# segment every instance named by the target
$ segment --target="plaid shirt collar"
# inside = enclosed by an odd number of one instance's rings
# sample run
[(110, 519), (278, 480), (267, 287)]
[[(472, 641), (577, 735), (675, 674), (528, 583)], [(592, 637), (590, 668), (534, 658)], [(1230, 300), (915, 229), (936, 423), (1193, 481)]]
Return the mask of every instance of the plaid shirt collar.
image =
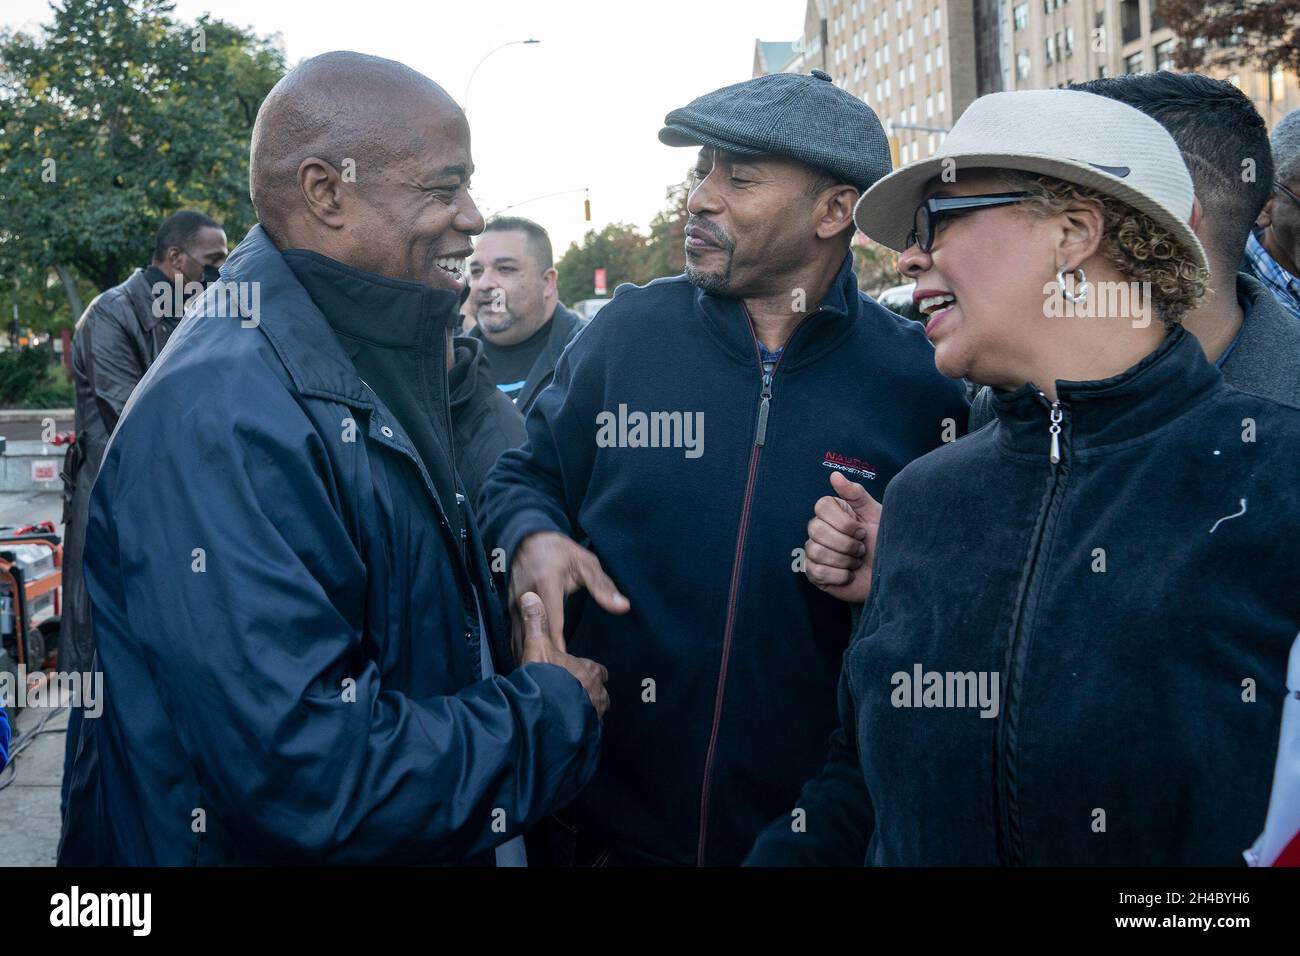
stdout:
[(1256, 231), (1252, 231), (1247, 241), (1246, 256), (1257, 276), (1266, 286), (1277, 301), (1293, 316), (1300, 320), (1300, 280), (1278, 264), (1262, 245)]

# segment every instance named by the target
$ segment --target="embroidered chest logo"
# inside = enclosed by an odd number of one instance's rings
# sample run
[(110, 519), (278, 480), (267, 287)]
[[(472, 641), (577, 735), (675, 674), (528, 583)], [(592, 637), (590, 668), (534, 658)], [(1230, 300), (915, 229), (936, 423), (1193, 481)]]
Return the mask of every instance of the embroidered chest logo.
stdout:
[(823, 466), (851, 475), (872, 479), (877, 478), (877, 470), (875, 466), (866, 460), (831, 451), (827, 451), (824, 456)]

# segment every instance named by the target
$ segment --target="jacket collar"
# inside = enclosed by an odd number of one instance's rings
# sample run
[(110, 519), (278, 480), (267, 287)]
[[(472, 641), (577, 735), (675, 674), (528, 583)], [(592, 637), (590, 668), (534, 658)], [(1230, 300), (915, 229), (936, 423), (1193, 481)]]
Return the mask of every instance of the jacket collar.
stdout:
[(487, 388), (495, 390), (496, 386), (492, 382), (486, 363), (482, 361), (483, 349), (481, 341), (477, 338), (467, 335), (453, 338), (454, 356), (454, 364), (448, 376), (450, 403), (453, 410), (458, 411), (470, 401), (474, 394), (486, 384)]
[(246, 282), (257, 283), (259, 294), (258, 327), (271, 343), (300, 394), (344, 402), (355, 407), (374, 408), (375, 403), (340, 344), (325, 316), (312, 300), (260, 224), (254, 226), (232, 253), (223, 267), (221, 284)]
[[(146, 332), (150, 332), (164, 319), (163, 310), (155, 310), (153, 288), (156, 281), (168, 282), (166, 278), (156, 267), (151, 266), (146, 269), (136, 269), (124, 283), (126, 292), (139, 319), (141, 326)], [(176, 325), (183, 313), (183, 306), (175, 307), (170, 320), (172, 325)], [(167, 295), (174, 296), (174, 290), (169, 289)]]
[(282, 258), (336, 333), (358, 342), (389, 349), (410, 350), (434, 353), (437, 361), (444, 361), (445, 337), (449, 319), (459, 318), (458, 307), (464, 293), (435, 289), (418, 283), (393, 279), (358, 269), (310, 250), (291, 249), (282, 251)]
[[(1136, 365), (1115, 376), (1100, 380), (1080, 382), (1057, 380), (1056, 389), (1063, 416), (1062, 437), (1068, 453), (1130, 441), (1154, 432), (1205, 398), (1222, 383), (1220, 371), (1207, 361), (1196, 337), (1179, 326), (1171, 330), (1159, 346)], [(994, 391), (992, 406), (1000, 423), (999, 438), (1005, 448), (1047, 458), (1050, 444), (1049, 425), (1050, 403), (1032, 381), (1011, 392)]]
[(1300, 394), (1300, 368), (1293, 358), (1300, 354), (1300, 323), (1274, 297), (1268, 287), (1252, 274), (1238, 273), (1237, 278), (1237, 296), (1250, 307), (1236, 345), (1221, 366), (1225, 377), (1235, 388), (1294, 404)]
[[(853, 267), (853, 257), (850, 251), (846, 256), (817, 309), (800, 322), (787, 343), (782, 358), (782, 366), (788, 370), (814, 361), (836, 346), (842, 337), (850, 332), (853, 323), (860, 316), (861, 300)], [(696, 309), (702, 314), (706, 329), (730, 357), (745, 366), (757, 367), (758, 357), (755, 330), (742, 300), (710, 293), (697, 288), (695, 292)]]

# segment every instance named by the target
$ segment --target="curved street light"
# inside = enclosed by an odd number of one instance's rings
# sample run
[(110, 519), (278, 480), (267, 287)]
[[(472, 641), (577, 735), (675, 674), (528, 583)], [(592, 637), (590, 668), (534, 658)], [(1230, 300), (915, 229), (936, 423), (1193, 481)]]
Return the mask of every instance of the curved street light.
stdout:
[(533, 45), (538, 44), (542, 41), (532, 38), (523, 40), (509, 41), (491, 50), (480, 59), (472, 71), (466, 85), (463, 103), (463, 111), (468, 114), (469, 96), (474, 78), (482, 64), (496, 53), (505, 48), (514, 45)]
[(584, 203), (585, 221), (591, 221), (589, 187), (580, 187), (571, 189), (562, 190), (526, 199), (491, 211), (487, 216), (494, 216), (530, 203), (559, 196), (572, 194), (580, 191), (585, 193)]

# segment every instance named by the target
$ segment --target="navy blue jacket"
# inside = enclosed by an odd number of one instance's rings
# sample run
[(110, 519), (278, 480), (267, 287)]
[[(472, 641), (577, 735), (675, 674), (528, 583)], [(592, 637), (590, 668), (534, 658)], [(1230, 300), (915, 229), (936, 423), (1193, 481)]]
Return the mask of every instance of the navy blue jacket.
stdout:
[[(428, 473), (398, 422), (359, 377), (326, 321), (260, 227), (254, 227), (134, 393), (113, 437), (92, 495), (86, 567), (106, 703), (102, 717), (85, 721), (59, 862), (75, 864), (360, 863), (485, 861), (490, 850), (572, 797), (595, 769), (599, 719), (579, 682), (557, 665), (533, 664), (483, 680), (479, 641), (490, 640), (498, 671), (509, 669), (510, 649), (479, 542), (471, 536), (464, 561)], [(259, 282), (260, 312), (255, 328), (218, 314), (226, 289)], [(443, 365), (440, 346), (430, 375)], [(481, 629), (475, 594), (484, 606)]]
[[(794, 331), (766, 386), (752, 327), (741, 301), (704, 293), (679, 276), (621, 290), (572, 342), (527, 418), (528, 445), (503, 454), (483, 490), (480, 516), (489, 544), (505, 548), (508, 561), (525, 535), (544, 529), (560, 531), (591, 547), (632, 606), (628, 615), (613, 616), (581, 597), (565, 616), (572, 650), (608, 666), (611, 701), (600, 768), (575, 807), (578, 825), (631, 861), (676, 864), (738, 864), (764, 823), (792, 802), (800, 784), (821, 765), (826, 736), (836, 724), (835, 691), (842, 655), (851, 635), (849, 607), (812, 586), (801, 571), (806, 529), (816, 499), (830, 493), (831, 468), (840, 468), (878, 497), (901, 467), (965, 428), (963, 387), (940, 376), (922, 330), (861, 295), (848, 256), (824, 300)], [(636, 411), (702, 415), (704, 443), (698, 458), (682, 447), (610, 447), (598, 430), (611, 414), (634, 428)]]
[[(1050, 405), (1031, 384), (994, 398), (995, 422), (909, 465), (892, 483), (883, 506), (872, 595), (846, 662), (840, 691), (841, 725), (832, 737), (830, 762), (761, 837), (748, 861), (755, 864), (990, 865), (1235, 865), (1264, 827), (1290, 648), (1300, 627), (1300, 492), (1300, 409), (1241, 392), (1226, 384), (1191, 334), (1176, 328), (1153, 354), (1123, 374), (1100, 382), (1058, 383), (1059, 463), (1051, 463)], [(997, 706), (972, 706), (969, 677), (997, 677)], [(792, 807), (802, 811), (800, 830), (792, 826)]]

